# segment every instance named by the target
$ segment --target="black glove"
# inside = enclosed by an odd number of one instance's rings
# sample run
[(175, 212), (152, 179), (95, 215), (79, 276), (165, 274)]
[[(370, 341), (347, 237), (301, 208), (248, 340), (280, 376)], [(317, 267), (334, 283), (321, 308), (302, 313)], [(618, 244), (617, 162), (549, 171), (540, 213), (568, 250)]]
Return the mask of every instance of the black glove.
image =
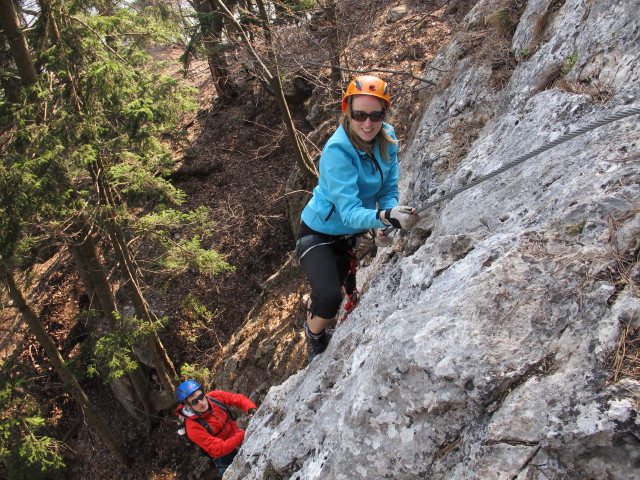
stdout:
[(390, 225), (398, 229), (407, 229), (412, 227), (419, 219), (418, 215), (414, 213), (416, 209), (408, 206), (397, 206), (390, 209), (380, 210), (380, 218), (383, 223)]
[(254, 415), (257, 411), (258, 410), (254, 408), (250, 408), (248, 411), (249, 416), (250, 415)]

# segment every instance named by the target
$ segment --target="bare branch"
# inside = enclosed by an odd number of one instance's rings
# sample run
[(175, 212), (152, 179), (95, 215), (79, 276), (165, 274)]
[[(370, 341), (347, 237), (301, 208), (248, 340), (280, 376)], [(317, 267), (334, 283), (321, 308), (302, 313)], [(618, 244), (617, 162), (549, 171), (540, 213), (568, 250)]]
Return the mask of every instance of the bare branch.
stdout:
[[(329, 65), (318, 64), (313, 62), (307, 62), (308, 65), (325, 68), (338, 68), (339, 70), (351, 72), (361, 74), (376, 72), (386, 73), (409, 76), (414, 79), (433, 85), (435, 85), (435, 82), (422, 77), (417, 76), (410, 72), (404, 71), (400, 71), (384, 69), (379, 69), (371, 68), (373, 69), (360, 70), (341, 67), (333, 67)], [(447, 72), (447, 70), (442, 70), (435, 67), (429, 66), (429, 68), (442, 72)]]
[(420, 19), (416, 22), (414, 24), (411, 28), (413, 29), (417, 28), (429, 17), (442, 8), (447, 5), (452, 1), (450, 0), (446, 0), (445, 2), (441, 4), (434, 7), (433, 9), (428, 12), (423, 14)]
[(99, 33), (89, 26), (84, 22), (78, 18), (74, 16), (70, 16), (70, 18), (76, 21), (89, 30), (96, 36), (106, 49), (112, 53), (121, 61), (126, 64), (127, 62), (122, 56), (105, 42)]
[(251, 42), (247, 36), (242, 26), (230, 11), (224, 2), (220, 0), (213, 0), (219, 9), (223, 11), (225, 15), (238, 29), (238, 31), (242, 37), (245, 44), (249, 50), (251, 54), (261, 67), (267, 78), (271, 81), (273, 76), (267, 67), (263, 63), (261, 58), (255, 50)]

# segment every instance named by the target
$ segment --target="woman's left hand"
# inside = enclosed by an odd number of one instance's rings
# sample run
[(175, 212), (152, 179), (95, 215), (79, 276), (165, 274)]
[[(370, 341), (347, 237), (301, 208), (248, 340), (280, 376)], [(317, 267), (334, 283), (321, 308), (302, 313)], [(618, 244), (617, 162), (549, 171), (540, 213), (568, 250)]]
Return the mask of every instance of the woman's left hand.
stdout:
[(380, 216), (380, 218), (385, 224), (390, 225), (398, 229), (407, 229), (412, 227), (419, 219), (418, 215), (415, 213), (417, 208), (406, 206), (397, 206), (390, 209), (382, 210)]

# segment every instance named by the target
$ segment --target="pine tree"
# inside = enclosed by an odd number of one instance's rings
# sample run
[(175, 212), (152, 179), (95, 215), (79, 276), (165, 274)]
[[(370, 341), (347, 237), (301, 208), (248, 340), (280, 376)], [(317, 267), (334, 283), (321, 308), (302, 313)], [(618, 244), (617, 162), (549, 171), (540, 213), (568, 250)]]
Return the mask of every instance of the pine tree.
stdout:
[[(75, 253), (76, 263), (89, 291), (98, 297), (101, 314), (108, 320), (110, 345), (103, 344), (105, 356), (95, 362), (107, 382), (110, 375), (127, 374), (149, 419), (158, 407), (135, 359), (135, 347), (146, 346), (154, 357), (154, 365), (167, 392), (172, 393), (178, 376), (156, 332), (161, 325), (145, 300), (136, 259), (130, 248), (132, 234), (145, 235), (166, 246), (168, 256), (173, 250), (162, 241), (162, 229), (147, 220), (142, 229), (133, 209), (148, 208), (148, 203), (181, 204), (185, 195), (166, 180), (173, 164), (167, 143), (178, 139), (174, 132), (181, 115), (195, 106), (192, 90), (180, 86), (178, 81), (153, 72), (147, 65), (146, 45), (153, 41), (170, 41), (180, 35), (163, 6), (140, 2), (40, 2), (41, 11), (32, 32), (46, 33), (37, 37), (22, 35), (21, 51), (6, 43), (0, 51), (0, 64), (22, 76), (25, 47), (36, 75), (19, 87), (3, 82), (4, 97), (0, 105), (0, 270), (13, 300), (83, 410), (122, 463), (129, 461), (96, 415), (90, 412), (91, 404), (73, 374), (67, 369), (56, 347), (25, 298), (13, 274), (18, 270), (28, 270), (46, 246), (49, 251), (64, 245)], [(104, 259), (115, 258), (127, 284), (137, 318), (123, 318), (106, 277)], [(211, 259), (193, 264), (210, 270), (214, 259), (218, 270), (229, 268), (223, 260), (192, 249), (193, 254)], [(115, 249), (115, 256), (103, 249), (110, 245)]]
[[(0, 404), (4, 407), (0, 417), (0, 477), (10, 480), (40, 480), (48, 478), (56, 478), (65, 466), (61, 450), (61, 443), (43, 433), (45, 421), (42, 405), (38, 401), (29, 391), (24, 372), (18, 371), (14, 374), (9, 374), (8, 369), (16, 370), (15, 366), (5, 361), (0, 378)], [(14, 415), (14, 411), (20, 411), (22, 415)]]
[(131, 466), (131, 460), (121, 446), (115, 439), (107, 426), (98, 414), (76, 378), (66, 366), (57, 348), (33, 310), (28, 304), (16, 282), (11, 271), (7, 268), (7, 264), (0, 264), (0, 279), (5, 283), (11, 299), (29, 326), (31, 331), (45, 350), (56, 371), (60, 376), (91, 425), (120, 462), (127, 466)]

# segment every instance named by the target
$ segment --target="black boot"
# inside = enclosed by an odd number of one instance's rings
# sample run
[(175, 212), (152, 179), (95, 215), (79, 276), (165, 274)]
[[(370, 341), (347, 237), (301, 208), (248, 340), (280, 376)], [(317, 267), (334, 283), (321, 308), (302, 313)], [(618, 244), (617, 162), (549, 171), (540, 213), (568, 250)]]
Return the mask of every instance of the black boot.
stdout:
[(306, 338), (308, 361), (310, 363), (316, 355), (322, 354), (326, 349), (335, 330), (333, 329), (327, 328), (322, 332), (318, 334), (312, 333), (309, 329), (307, 322), (304, 322), (304, 329)]

